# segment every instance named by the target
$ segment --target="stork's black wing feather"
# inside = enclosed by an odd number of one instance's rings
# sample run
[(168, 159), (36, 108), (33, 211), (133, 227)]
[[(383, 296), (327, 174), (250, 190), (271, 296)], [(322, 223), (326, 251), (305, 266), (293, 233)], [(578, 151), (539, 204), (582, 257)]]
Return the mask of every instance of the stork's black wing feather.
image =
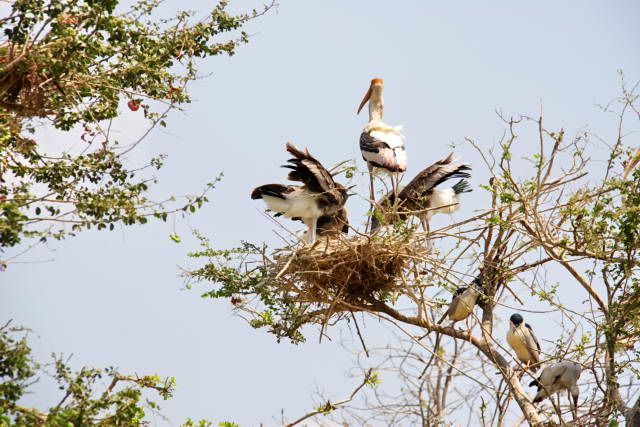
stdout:
[(257, 187), (253, 190), (251, 194), (251, 199), (261, 199), (263, 195), (267, 195), (285, 199), (284, 195), (293, 191), (293, 187), (280, 184), (268, 184)]
[(318, 160), (309, 154), (308, 150), (302, 151), (297, 148), (292, 143), (286, 143), (286, 150), (295, 157), (287, 161), (292, 164), (282, 166), (293, 170), (288, 175), (289, 180), (303, 182), (310, 190), (318, 193), (322, 193), (336, 188), (336, 184), (331, 175)]
[(360, 149), (367, 152), (378, 153), (382, 149), (390, 149), (391, 147), (385, 142), (373, 137), (370, 133), (366, 132), (362, 132), (360, 138)]

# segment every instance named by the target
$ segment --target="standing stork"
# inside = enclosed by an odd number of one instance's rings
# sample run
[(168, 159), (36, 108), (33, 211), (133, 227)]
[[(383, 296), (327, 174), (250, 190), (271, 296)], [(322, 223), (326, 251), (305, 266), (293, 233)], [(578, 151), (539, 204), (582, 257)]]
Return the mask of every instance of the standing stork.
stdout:
[(369, 119), (360, 136), (360, 147), (363, 158), (366, 162), (370, 176), (370, 202), (372, 211), (375, 198), (373, 175), (378, 172), (383, 172), (390, 176), (393, 195), (397, 195), (399, 174), (405, 172), (407, 167), (407, 159), (403, 140), (404, 136), (400, 132), (402, 126), (391, 127), (382, 121), (383, 116), (384, 104), (382, 93), (383, 89), (383, 80), (379, 78), (373, 78), (370, 85), (356, 112), (359, 114), (365, 104), (369, 101)]
[(582, 368), (579, 363), (567, 360), (565, 360), (549, 366), (543, 369), (539, 378), (532, 381), (529, 385), (530, 387), (537, 386), (537, 392), (533, 400), (534, 404), (540, 402), (547, 397), (565, 390), (568, 392), (571, 409), (574, 419), (577, 418), (577, 406), (579, 394), (579, 390), (577, 382), (581, 374)]
[(316, 232), (318, 219), (325, 215), (336, 214), (343, 208), (349, 195), (348, 189), (333, 180), (332, 176), (319, 161), (309, 154), (308, 150), (302, 151), (290, 143), (286, 143), (286, 150), (294, 157), (288, 160), (289, 164), (281, 166), (292, 170), (288, 176), (289, 180), (301, 182), (305, 185), (293, 185), (271, 184), (263, 185), (254, 189), (251, 194), (251, 199), (263, 199), (269, 210), (279, 213), (289, 218), (299, 217), (309, 229), (306, 241), (312, 244), (316, 239)]
[(515, 351), (518, 358), (524, 365), (533, 365), (531, 368), (533, 372), (537, 371), (541, 360), (540, 355), (541, 350), (540, 345), (530, 325), (523, 322), (523, 317), (519, 314), (515, 313), (510, 318), (509, 330), (507, 334), (507, 341), (511, 348)]
[(404, 220), (409, 215), (417, 215), (420, 219), (424, 231), (429, 232), (429, 222), (432, 216), (438, 213), (452, 214), (460, 208), (460, 194), (472, 191), (467, 181), (462, 179), (451, 188), (441, 189), (435, 187), (450, 179), (456, 178), (469, 178), (470, 174), (466, 171), (471, 170), (471, 164), (458, 162), (451, 152), (447, 157), (427, 167), (412, 179), (410, 183), (399, 192), (397, 204), (391, 192), (377, 204), (384, 210), (396, 205), (398, 209), (397, 215), (391, 215), (391, 221), (383, 213), (374, 212), (371, 230), (375, 231), (380, 225), (381, 218), (385, 223), (393, 222), (394, 218)]

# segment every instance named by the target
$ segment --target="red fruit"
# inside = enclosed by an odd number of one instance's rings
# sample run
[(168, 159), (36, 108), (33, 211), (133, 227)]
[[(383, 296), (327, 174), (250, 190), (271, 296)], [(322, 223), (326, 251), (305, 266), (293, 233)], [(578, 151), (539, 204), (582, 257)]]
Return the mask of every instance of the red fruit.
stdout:
[(6, 195), (2, 194), (0, 194), (0, 201), (5, 201), (6, 199)]
[(136, 111), (139, 109), (141, 101), (140, 99), (131, 99), (133, 100), (129, 100), (127, 104), (129, 109), (132, 111)]

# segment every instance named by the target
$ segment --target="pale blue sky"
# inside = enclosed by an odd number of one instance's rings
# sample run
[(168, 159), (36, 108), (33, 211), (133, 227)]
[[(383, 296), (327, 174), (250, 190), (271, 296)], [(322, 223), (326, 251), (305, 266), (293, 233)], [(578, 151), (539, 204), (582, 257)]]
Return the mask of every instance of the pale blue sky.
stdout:
[[(461, 143), (465, 135), (487, 149), (500, 138), (503, 128), (495, 113), (537, 115), (542, 107), (549, 128), (564, 126), (570, 136), (587, 124), (604, 139), (613, 137), (614, 121), (595, 106), (620, 94), (617, 70), (622, 68), (631, 82), (640, 79), (640, 57), (638, 53), (640, 5), (637, 1), (520, 1), (326, 1), (320, 2), (281, 0), (278, 9), (247, 25), (253, 39), (232, 58), (218, 58), (201, 63), (202, 74), (213, 74), (190, 87), (195, 101), (184, 114), (173, 114), (166, 132), (157, 132), (145, 141), (137, 155), (167, 153), (169, 157), (154, 194), (194, 193), (221, 171), (225, 179), (210, 196), (212, 203), (190, 218), (101, 233), (91, 232), (25, 255), (23, 261), (55, 258), (50, 263), (16, 264), (0, 275), (0, 313), (37, 332), (31, 343), (38, 358), (44, 361), (51, 352), (73, 354), (73, 366), (118, 366), (122, 371), (176, 376), (178, 387), (175, 398), (163, 404), (164, 412), (176, 426), (187, 417), (237, 421), (243, 425), (273, 424), (282, 407), (290, 420), (312, 408), (312, 394), (317, 386), (339, 399), (358, 381), (345, 375), (354, 364), (336, 340), (317, 344), (317, 331), (308, 330), (309, 342), (299, 346), (278, 343), (262, 330), (254, 330), (232, 314), (229, 302), (200, 300), (198, 291), (183, 291), (178, 266), (189, 266), (186, 253), (197, 248), (189, 229), (195, 226), (219, 247), (229, 247), (242, 240), (277, 242), (271, 222), (261, 215), (262, 204), (249, 198), (251, 189), (260, 184), (284, 181), (285, 141), (305, 147), (327, 165), (354, 158), (362, 168), (357, 139), (367, 117), (354, 114), (372, 76), (385, 78), (385, 122), (404, 125), (409, 163), (408, 178), (450, 151), (449, 143)], [(486, 205), (487, 195), (477, 187), (489, 177), (475, 152), (463, 145), (455, 152), (475, 165), (469, 202), (454, 217), (459, 219)], [(55, 390), (44, 382), (30, 401), (37, 405), (55, 402)], [(375, 321), (367, 321), (366, 334), (372, 342), (384, 344), (389, 337)], [(349, 204), (352, 222), (359, 221), (366, 205), (355, 197)], [(135, 122), (121, 123), (123, 139), (139, 130)], [(192, 9), (204, 9), (211, 1), (179, 2)], [(258, 6), (259, 2), (234, 2), (234, 10)], [(178, 245), (167, 237), (174, 229), (184, 240)], [(433, 222), (442, 225), (451, 219), (440, 215)], [(366, 193), (365, 178), (360, 178), (358, 191)], [(178, 2), (170, 1), (163, 6), (170, 11)]]

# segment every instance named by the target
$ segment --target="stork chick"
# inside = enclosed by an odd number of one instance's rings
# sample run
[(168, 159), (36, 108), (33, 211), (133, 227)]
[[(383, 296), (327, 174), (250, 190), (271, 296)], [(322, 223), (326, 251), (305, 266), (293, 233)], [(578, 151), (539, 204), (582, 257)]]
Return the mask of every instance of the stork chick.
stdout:
[[(460, 194), (472, 191), (467, 181), (462, 179), (451, 188), (441, 189), (435, 187), (450, 179), (456, 178), (469, 178), (470, 174), (466, 171), (471, 170), (470, 164), (457, 162), (452, 152), (447, 157), (427, 167), (414, 177), (409, 184), (400, 191), (397, 204), (395, 201), (391, 192), (377, 204), (381, 207), (374, 213), (372, 223), (372, 232), (380, 226), (381, 216), (384, 223), (391, 223), (398, 219), (404, 220), (410, 215), (417, 215), (420, 219), (423, 229), (428, 232), (430, 219), (437, 213), (443, 213), (452, 214), (460, 208)], [(397, 213), (390, 215), (381, 215), (380, 210), (388, 210), (397, 205)]]
[(405, 172), (407, 167), (407, 158), (403, 140), (404, 136), (400, 132), (402, 126), (392, 127), (383, 122), (384, 101), (382, 95), (384, 84), (382, 78), (375, 78), (371, 80), (370, 86), (359, 106), (357, 111), (358, 115), (365, 104), (369, 102), (369, 119), (360, 136), (360, 147), (363, 159), (366, 161), (370, 176), (370, 194), (371, 210), (373, 210), (373, 203), (375, 199), (374, 185), (373, 180), (376, 173), (381, 172), (390, 176), (392, 193), (397, 195), (398, 189), (399, 174)]
[(530, 368), (535, 372), (539, 368), (540, 358), (540, 353), (541, 349), (538, 341), (534, 334), (530, 325), (523, 322), (523, 317), (519, 314), (515, 312), (510, 318), (509, 330), (507, 334), (507, 341), (510, 346), (515, 352), (519, 360), (526, 365), (535, 365)]
[(316, 239), (316, 229), (318, 220), (321, 216), (334, 214), (343, 208), (349, 195), (348, 189), (333, 180), (332, 176), (322, 165), (319, 161), (309, 154), (308, 150), (302, 151), (290, 143), (286, 143), (286, 149), (294, 157), (288, 160), (290, 164), (282, 166), (293, 170), (288, 175), (289, 180), (301, 182), (305, 185), (267, 184), (254, 189), (251, 194), (251, 199), (263, 199), (269, 210), (279, 213), (289, 218), (300, 217), (310, 231), (306, 242), (313, 243)]
[(577, 419), (577, 406), (579, 394), (579, 390), (577, 382), (581, 374), (582, 368), (579, 363), (567, 360), (563, 360), (547, 367), (543, 369), (539, 378), (532, 381), (529, 385), (530, 387), (537, 386), (537, 392), (533, 400), (534, 404), (540, 402), (546, 398), (562, 391), (567, 390), (573, 416)]
[[(335, 214), (324, 215), (319, 218), (316, 225), (316, 233), (317, 237), (336, 238), (341, 233), (348, 234), (349, 228), (348, 213), (346, 208), (342, 208)], [(308, 230), (303, 233), (303, 238), (306, 242), (309, 232)], [(302, 222), (302, 218), (294, 217), (293, 220)], [(273, 216), (283, 215), (279, 213)]]

